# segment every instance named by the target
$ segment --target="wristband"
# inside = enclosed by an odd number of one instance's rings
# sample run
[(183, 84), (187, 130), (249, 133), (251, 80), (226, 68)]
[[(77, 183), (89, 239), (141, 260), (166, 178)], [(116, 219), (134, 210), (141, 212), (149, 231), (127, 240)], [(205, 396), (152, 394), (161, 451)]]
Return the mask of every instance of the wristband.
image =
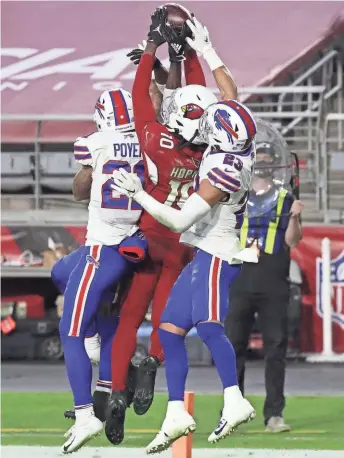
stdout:
[(214, 48), (210, 48), (203, 52), (203, 57), (209, 66), (211, 71), (213, 71), (220, 67), (224, 66), (223, 62), (221, 60), (217, 54)]

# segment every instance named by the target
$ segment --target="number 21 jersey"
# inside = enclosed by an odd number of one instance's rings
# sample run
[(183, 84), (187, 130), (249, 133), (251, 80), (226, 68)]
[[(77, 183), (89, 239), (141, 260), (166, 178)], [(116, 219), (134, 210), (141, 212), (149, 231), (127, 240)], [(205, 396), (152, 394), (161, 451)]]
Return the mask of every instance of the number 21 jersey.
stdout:
[(115, 170), (123, 168), (130, 172), (136, 173), (143, 179), (144, 166), (136, 133), (134, 132), (120, 133), (112, 131), (99, 131), (88, 136), (78, 138), (74, 145), (74, 155), (76, 160), (85, 165), (93, 165), (92, 180), (86, 241), (86, 245), (101, 244), (110, 246), (119, 244), (128, 234), (139, 220), (142, 209), (134, 200), (120, 194), (111, 187), (113, 182), (112, 175)]
[[(193, 183), (199, 167), (202, 156), (202, 152), (199, 147), (189, 146), (182, 148), (179, 147), (180, 140), (168, 130), (168, 128), (157, 122), (151, 122), (146, 124), (141, 134), (140, 139), (141, 149), (145, 165), (145, 172), (146, 192), (160, 202), (177, 209), (181, 209), (187, 198), (193, 193)], [(152, 230), (159, 233), (160, 236), (171, 239), (177, 239), (181, 236), (158, 222), (149, 213), (144, 211), (141, 217), (140, 224), (140, 229), (144, 230)]]

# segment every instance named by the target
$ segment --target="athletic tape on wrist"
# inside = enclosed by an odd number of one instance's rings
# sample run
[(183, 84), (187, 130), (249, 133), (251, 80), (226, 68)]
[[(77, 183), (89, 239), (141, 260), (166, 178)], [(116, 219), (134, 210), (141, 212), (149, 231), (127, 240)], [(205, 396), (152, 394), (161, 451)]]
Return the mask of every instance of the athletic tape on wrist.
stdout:
[(211, 71), (213, 71), (218, 68), (224, 66), (223, 62), (222, 61), (219, 57), (213, 47), (204, 52), (203, 57), (209, 66)]

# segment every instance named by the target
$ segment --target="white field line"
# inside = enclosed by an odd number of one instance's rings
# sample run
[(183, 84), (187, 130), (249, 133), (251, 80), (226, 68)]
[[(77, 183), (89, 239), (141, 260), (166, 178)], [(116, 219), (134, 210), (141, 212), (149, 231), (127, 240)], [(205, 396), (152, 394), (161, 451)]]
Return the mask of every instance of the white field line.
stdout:
[[(222, 449), (211, 448), (207, 449), (193, 449), (193, 458), (343, 458), (343, 451), (313, 450), (282, 450), (260, 449)], [(73, 456), (80, 458), (148, 458), (144, 450), (145, 449), (102, 447), (84, 447)], [(62, 455), (59, 447), (19, 446), (1, 446), (1, 453), (2, 458), (16, 458), (20, 457), (27, 458), (60, 458)], [(159, 458), (171, 458), (171, 451), (167, 451), (159, 455)]]

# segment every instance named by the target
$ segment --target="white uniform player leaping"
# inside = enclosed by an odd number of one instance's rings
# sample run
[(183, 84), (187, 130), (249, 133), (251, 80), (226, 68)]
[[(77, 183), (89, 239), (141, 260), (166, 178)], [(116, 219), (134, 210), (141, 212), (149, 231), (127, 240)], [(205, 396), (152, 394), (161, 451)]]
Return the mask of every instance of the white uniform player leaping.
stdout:
[(161, 319), (159, 334), (164, 349), (169, 400), (166, 417), (161, 430), (147, 449), (147, 453), (156, 453), (165, 449), (178, 438), (196, 429), (195, 421), (184, 409), (183, 399), (188, 366), (184, 340), (189, 330), (195, 326), (199, 335), (210, 350), (224, 389), (224, 401), (223, 416), (208, 440), (213, 443), (227, 436), (234, 428), (255, 416), (255, 411), (249, 402), (243, 398), (237, 384), (235, 353), (224, 332), (223, 324), (228, 308), (229, 287), (239, 272), (242, 259), (257, 263), (257, 254), (251, 250), (241, 250), (238, 236), (243, 221), (255, 157), (254, 139), (256, 132), (256, 126), (251, 113), (245, 106), (233, 100), (212, 104), (205, 112), (200, 121), (200, 134), (209, 146), (204, 155), (195, 184), (195, 193), (188, 198), (181, 211), (159, 203), (143, 191), (140, 181), (133, 175), (121, 170), (113, 174), (116, 189), (132, 197), (160, 222), (177, 232), (184, 232), (181, 241), (197, 248), (193, 261), (183, 270), (172, 291)]
[[(99, 131), (88, 136), (78, 138), (74, 146), (75, 160), (83, 166), (74, 179), (73, 188), (74, 195), (77, 200), (82, 200), (90, 197), (86, 244), (59, 261), (52, 270), (52, 278), (64, 295), (64, 309), (60, 324), (60, 334), (63, 345), (67, 372), (74, 399), (76, 422), (67, 434), (67, 440), (62, 448), (62, 454), (72, 453), (102, 430), (108, 398), (111, 388), (111, 349), (112, 341), (118, 322), (117, 317), (103, 315), (99, 310), (104, 303), (112, 304), (120, 280), (133, 269), (133, 264), (144, 259), (147, 246), (146, 240), (136, 225), (141, 213), (141, 207), (132, 199), (112, 189), (112, 173), (122, 167), (128, 172), (143, 179), (143, 163), (134, 126), (133, 113), (130, 93), (121, 89), (103, 92), (96, 104), (94, 118)], [(91, 391), (92, 374), (90, 361), (85, 350), (84, 340), (90, 328), (95, 325), (101, 339), (101, 355), (99, 367), (99, 378), (93, 398)]]

